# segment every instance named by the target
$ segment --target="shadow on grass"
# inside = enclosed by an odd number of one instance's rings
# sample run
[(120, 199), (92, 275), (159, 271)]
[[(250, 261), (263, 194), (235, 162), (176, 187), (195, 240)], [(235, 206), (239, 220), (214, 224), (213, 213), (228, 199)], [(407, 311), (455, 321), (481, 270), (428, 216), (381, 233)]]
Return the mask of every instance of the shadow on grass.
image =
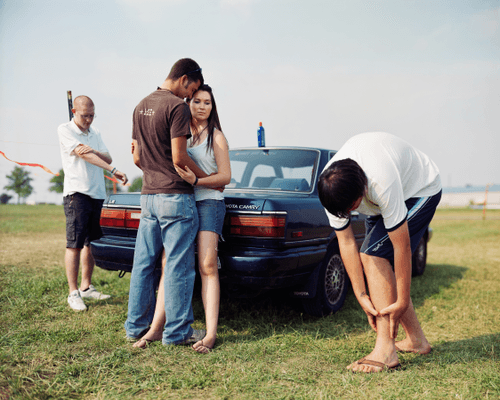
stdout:
[(498, 361), (500, 357), (500, 333), (494, 333), (496, 334), (483, 335), (473, 338), (456, 341), (447, 341), (434, 346), (431, 354), (434, 361), (438, 361), (449, 364), (454, 363), (465, 363), (477, 360), (489, 360)]
[(462, 266), (457, 266), (446, 264), (428, 264), (425, 273), (421, 276), (412, 278), (411, 287), (411, 297), (415, 308), (417, 309), (422, 306), (426, 299), (440, 293), (444, 289), (449, 287), (454, 283), (463, 278), (464, 273), (469, 269)]
[[(342, 308), (335, 314), (322, 318), (313, 317), (304, 313), (299, 299), (291, 298), (285, 291), (273, 291), (252, 299), (235, 299), (223, 297), (221, 301), (219, 324), (219, 331), (228, 341), (257, 340), (276, 334), (295, 332), (301, 334), (336, 338), (350, 333), (367, 331), (371, 329), (367, 322), (366, 316), (357, 302), (351, 289)], [(460, 266), (441, 264), (429, 264), (423, 276), (412, 278), (412, 299), (416, 310), (424, 304), (425, 300), (438, 294), (462, 278), (467, 268)], [(203, 308), (199, 294), (195, 294), (193, 303), (196, 320), (204, 320)]]

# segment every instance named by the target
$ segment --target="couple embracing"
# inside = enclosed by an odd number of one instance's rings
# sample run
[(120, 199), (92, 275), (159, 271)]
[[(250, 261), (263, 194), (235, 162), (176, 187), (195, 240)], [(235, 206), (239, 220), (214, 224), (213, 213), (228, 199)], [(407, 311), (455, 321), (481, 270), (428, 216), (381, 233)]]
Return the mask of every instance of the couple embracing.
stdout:
[[(199, 353), (207, 353), (215, 344), (218, 319), (220, 293), (217, 257), (217, 243), (221, 234), (225, 210), (222, 188), (230, 182), (231, 174), (227, 141), (221, 130), (212, 89), (204, 83), (202, 70), (194, 60), (186, 58), (176, 62), (162, 85), (138, 104), (133, 115), (132, 153), (134, 162), (143, 172), (143, 185), (141, 195), (141, 217), (137, 237), (131, 278), (127, 319), (125, 323), (126, 337), (135, 342), (134, 347), (144, 348), (152, 341), (161, 341), (166, 345), (191, 345)], [(197, 242), (199, 266), (202, 284), (202, 298), (205, 310), (207, 330), (195, 330), (190, 326), (194, 321), (192, 306), (192, 298), (195, 276), (194, 248), (195, 238)], [(155, 265), (162, 256), (162, 275), (156, 296)]]

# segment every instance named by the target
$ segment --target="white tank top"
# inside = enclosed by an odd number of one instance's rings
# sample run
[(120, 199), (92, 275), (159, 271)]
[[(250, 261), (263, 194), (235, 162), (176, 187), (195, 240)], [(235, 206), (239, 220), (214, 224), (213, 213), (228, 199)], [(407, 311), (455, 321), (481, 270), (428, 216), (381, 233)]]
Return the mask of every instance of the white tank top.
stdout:
[[(189, 139), (187, 151), (189, 155), (201, 170), (202, 170), (209, 175), (218, 171), (216, 162), (213, 150), (208, 150), (207, 153), (208, 141), (206, 137), (203, 143), (194, 147), (189, 147), (192, 139)], [(225, 195), (217, 190), (202, 186), (195, 186), (194, 188), (195, 200), (198, 201), (208, 199), (223, 200)]]

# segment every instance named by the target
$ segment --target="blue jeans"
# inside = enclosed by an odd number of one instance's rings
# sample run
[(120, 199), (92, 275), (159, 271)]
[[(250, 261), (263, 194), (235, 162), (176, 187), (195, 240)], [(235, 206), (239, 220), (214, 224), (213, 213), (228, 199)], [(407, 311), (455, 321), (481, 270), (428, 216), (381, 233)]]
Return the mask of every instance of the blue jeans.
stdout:
[(147, 331), (153, 319), (155, 308), (155, 266), (157, 261), (161, 256), (162, 250), (165, 249), (166, 261), (164, 285), (165, 291), (165, 307), (166, 321), (163, 334), (163, 344), (177, 344), (191, 336), (192, 332), (191, 324), (194, 320), (192, 305), (192, 298), (195, 276), (194, 243), (199, 225), (194, 195), (186, 194), (157, 194), (153, 195), (141, 195), (141, 218), (136, 241), (132, 273), (131, 276), (127, 319), (125, 323), (126, 335), (131, 338), (137, 338)]

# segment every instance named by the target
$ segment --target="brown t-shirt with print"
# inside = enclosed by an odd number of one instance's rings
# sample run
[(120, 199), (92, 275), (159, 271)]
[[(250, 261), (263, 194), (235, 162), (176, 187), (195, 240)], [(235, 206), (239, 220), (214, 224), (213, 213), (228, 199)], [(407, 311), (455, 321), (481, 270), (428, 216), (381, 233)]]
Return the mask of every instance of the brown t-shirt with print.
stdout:
[(190, 122), (191, 114), (187, 104), (168, 90), (156, 90), (141, 101), (134, 110), (133, 119), (133, 129), (132, 138), (138, 142), (141, 167), (144, 175), (141, 194), (189, 194), (193, 193), (193, 187), (179, 176), (175, 170), (172, 159), (172, 152), (171, 139), (184, 136), (190, 138)]

